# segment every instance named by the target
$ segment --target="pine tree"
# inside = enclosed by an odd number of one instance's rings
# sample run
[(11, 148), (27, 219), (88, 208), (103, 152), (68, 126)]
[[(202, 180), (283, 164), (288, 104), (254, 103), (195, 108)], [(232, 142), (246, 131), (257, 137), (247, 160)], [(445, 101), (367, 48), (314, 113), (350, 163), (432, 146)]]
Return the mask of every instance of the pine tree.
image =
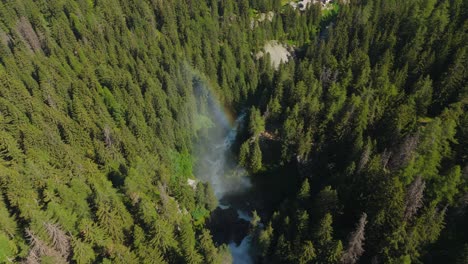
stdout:
[(196, 241), (195, 240), (195, 233), (192, 228), (191, 224), (186, 220), (184, 220), (181, 225), (180, 228), (179, 242), (182, 250), (182, 254), (184, 259), (187, 263), (202, 263), (203, 261), (202, 256), (199, 255), (195, 248)]
[(200, 248), (200, 250), (206, 263), (211, 263), (209, 264), (216, 263), (220, 263), (220, 259), (219, 258), (217, 249), (213, 243), (211, 235), (208, 230), (204, 229), (201, 234), (199, 238)]
[(248, 163), (250, 156), (250, 148), (248, 140), (241, 145), (239, 156), (239, 165), (243, 167), (248, 167)]
[(299, 200), (304, 201), (304, 202), (308, 200), (310, 196), (310, 187), (308, 179), (306, 178), (303, 182), (301, 187), (297, 196)]
[(206, 204), (206, 208), (210, 211), (211, 211), (215, 210), (218, 205), (218, 200), (215, 194), (211, 184), (209, 182), (205, 184), (205, 189), (204, 193), (205, 195), (204, 200)]
[(317, 262), (324, 263), (337, 263), (341, 259), (343, 247), (341, 241), (337, 241), (333, 239), (333, 235), (332, 218), (331, 214), (327, 213), (321, 220), (319, 224), (315, 229), (313, 236), (314, 245), (316, 245), (317, 255)]
[(261, 115), (260, 110), (254, 107), (253, 106), (250, 110), (249, 121), (249, 132), (251, 136), (255, 139), (259, 136), (259, 134), (265, 130), (265, 122), (262, 116)]
[(268, 255), (270, 246), (272, 242), (273, 236), (273, 228), (271, 222), (264, 228), (264, 229), (259, 232), (258, 238), (254, 238), (259, 241), (257, 243), (258, 250), (261, 256), (265, 257)]
[(255, 173), (259, 171), (262, 167), (262, 153), (258, 140), (256, 140), (252, 145), (251, 153), (250, 162), (250, 167), (251, 171)]
[(300, 255), (299, 259), (299, 263), (302, 264), (308, 264), (313, 263), (316, 257), (315, 249), (311, 241), (305, 241), (301, 247)]

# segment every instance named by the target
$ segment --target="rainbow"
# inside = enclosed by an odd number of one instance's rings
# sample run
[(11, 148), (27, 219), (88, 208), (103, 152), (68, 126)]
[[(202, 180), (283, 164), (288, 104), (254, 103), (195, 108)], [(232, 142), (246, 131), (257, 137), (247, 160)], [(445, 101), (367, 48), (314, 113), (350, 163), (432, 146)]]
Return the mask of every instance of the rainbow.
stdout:
[(216, 88), (219, 86), (214, 82), (206, 77), (203, 73), (196, 69), (195, 69), (186, 62), (183, 67), (194, 77), (199, 77), (204, 84), (204, 88), (205, 87), (209, 93), (209, 98), (211, 99), (211, 103), (213, 103), (213, 107), (223, 114), (223, 118), (226, 122), (229, 128), (233, 128), (235, 124), (237, 118), (237, 114), (233, 111), (232, 107), (224, 103), (225, 99), (220, 90)]

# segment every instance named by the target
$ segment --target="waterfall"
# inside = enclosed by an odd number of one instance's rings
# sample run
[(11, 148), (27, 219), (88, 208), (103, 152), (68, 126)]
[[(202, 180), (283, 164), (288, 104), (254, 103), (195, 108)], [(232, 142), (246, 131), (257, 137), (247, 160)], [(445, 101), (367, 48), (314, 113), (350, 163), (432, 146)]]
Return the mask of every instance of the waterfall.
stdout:
[[(242, 128), (246, 114), (240, 114), (233, 122), (228, 118), (232, 116), (226, 109), (224, 109), (216, 98), (206, 87), (200, 80), (194, 80), (194, 87), (195, 91), (198, 96), (198, 101), (200, 113), (196, 115), (200, 120), (210, 120), (204, 123), (209, 125), (201, 126), (199, 135), (195, 147), (195, 155), (196, 159), (194, 171), (198, 180), (205, 182), (209, 182), (212, 186), (216, 196), (220, 202), (218, 207), (215, 211), (227, 214), (227, 212), (237, 212), (237, 223), (240, 221), (246, 228), (245, 236), (239, 244), (231, 240), (221, 242), (227, 243), (231, 252), (234, 264), (249, 264), (254, 263), (250, 255), (251, 237), (248, 233), (248, 224), (251, 218), (249, 214), (236, 206), (225, 201), (221, 202), (222, 199), (228, 195), (232, 195), (239, 194), (248, 190), (251, 186), (247, 171), (239, 166), (235, 156), (232, 152), (232, 146), (236, 139), (238, 133)], [(229, 233), (236, 232), (234, 227), (224, 227), (221, 232)], [(232, 237), (230, 234), (225, 237)]]
[(215, 192), (216, 197), (220, 199), (228, 194), (241, 192), (247, 189), (251, 186), (246, 170), (238, 166), (235, 157), (231, 152), (231, 148), (236, 138), (238, 131), (244, 120), (246, 114), (241, 114), (231, 125), (221, 107), (212, 100), (209, 100), (209, 114), (208, 118), (212, 121), (212, 127), (206, 128), (201, 140), (196, 144), (196, 159), (195, 174), (198, 179), (211, 184)]

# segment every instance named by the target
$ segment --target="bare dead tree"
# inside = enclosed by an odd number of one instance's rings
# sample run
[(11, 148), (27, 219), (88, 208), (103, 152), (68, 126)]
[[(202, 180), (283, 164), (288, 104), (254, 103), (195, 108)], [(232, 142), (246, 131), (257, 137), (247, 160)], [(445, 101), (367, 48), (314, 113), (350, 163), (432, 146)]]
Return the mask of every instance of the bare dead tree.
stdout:
[(418, 144), (419, 140), (419, 134), (416, 134), (411, 136), (407, 136), (404, 141), (399, 147), (398, 149), (389, 161), (390, 169), (397, 169), (402, 167), (406, 165), (411, 159), (412, 158)]
[(67, 259), (70, 253), (70, 239), (66, 234), (65, 232), (61, 230), (60, 226), (57, 224), (45, 223), (44, 226), (52, 241), (52, 246), (53, 246), (55, 250), (59, 252), (63, 258)]
[(30, 250), (24, 262), (26, 264), (40, 264), (40, 255), (37, 254), (36, 250)]
[(10, 46), (12, 41), (10, 35), (4, 32), (0, 29), (0, 43), (2, 43), (5, 47), (9, 47)]
[(359, 172), (365, 167), (369, 160), (371, 152), (371, 148), (370, 144), (367, 144), (361, 156), (360, 163), (359, 161), (358, 168), (358, 172)]
[(108, 125), (106, 125), (103, 131), (105, 144), (108, 148), (112, 147), (112, 142), (113, 144), (112, 140), (111, 131)]
[(45, 99), (45, 103), (49, 106), (55, 109), (56, 109), (56, 104), (51, 95), (49, 94), (48, 93)]
[(159, 181), (158, 185), (159, 193), (163, 208), (164, 208), (165, 211), (169, 203), (169, 195), (168, 195), (166, 190), (166, 186), (162, 184)]
[(34, 52), (40, 51), (41, 49), (41, 44), (38, 36), (32, 26), (29, 20), (25, 17), (21, 17), (18, 23), (17, 24), (16, 29), (18, 33), (30, 47)]
[(37, 236), (34, 232), (29, 229), (26, 229), (26, 236), (28, 240), (30, 245), (30, 249), (28, 255), (23, 263), (32, 264), (39, 264), (43, 256), (49, 256), (54, 258), (54, 263), (66, 263), (66, 260), (54, 249), (50, 247)]
[(334, 83), (337, 79), (338, 75), (338, 71), (334, 71), (330, 68), (324, 67), (321, 74), (320, 79), (322, 83), (325, 87), (327, 87), (332, 83)]
[(29, 264), (33, 264), (40, 263), (40, 258), (41, 256), (46, 254), (49, 250), (45, 244), (29, 229), (26, 229), (25, 232), (26, 232), (26, 236), (29, 242), (31, 248), (25, 262)]
[(421, 176), (417, 176), (415, 179), (409, 186), (406, 193), (405, 204), (405, 210), (404, 219), (406, 220), (410, 220), (416, 213), (421, 206), (422, 208), (423, 202), (423, 194), (425, 187), (425, 183), (422, 179)]
[(386, 148), (383, 153), (381, 155), (381, 163), (383, 168), (386, 169), (392, 154), (392, 152), (387, 150)]
[(342, 256), (341, 262), (345, 264), (353, 264), (357, 262), (359, 258), (364, 252), (364, 248), (363, 248), (365, 237), (365, 227), (367, 223), (367, 214), (363, 213), (360, 218), (355, 231), (351, 233), (347, 249)]

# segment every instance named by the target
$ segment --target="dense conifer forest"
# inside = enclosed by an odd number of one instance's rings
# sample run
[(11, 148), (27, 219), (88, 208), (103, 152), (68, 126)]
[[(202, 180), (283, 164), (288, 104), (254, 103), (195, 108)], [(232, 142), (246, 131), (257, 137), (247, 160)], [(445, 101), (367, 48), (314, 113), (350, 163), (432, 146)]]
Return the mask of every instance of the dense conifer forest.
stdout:
[[(303, 1), (301, 7), (284, 0), (17, 0), (0, 2), (0, 263), (233, 263), (229, 247), (213, 238), (208, 223), (219, 202), (211, 183), (197, 180), (194, 171), (198, 161), (196, 144), (210, 136), (209, 106), (213, 98), (234, 117), (246, 115), (232, 150), (239, 166), (247, 170), (253, 191), (246, 194), (252, 208), (250, 255), (254, 263), (468, 263), (468, 81), (468, 2), (463, 0), (355, 0)], [(289, 53), (288, 59), (276, 64), (273, 52), (266, 52), (266, 43), (276, 43)]]

